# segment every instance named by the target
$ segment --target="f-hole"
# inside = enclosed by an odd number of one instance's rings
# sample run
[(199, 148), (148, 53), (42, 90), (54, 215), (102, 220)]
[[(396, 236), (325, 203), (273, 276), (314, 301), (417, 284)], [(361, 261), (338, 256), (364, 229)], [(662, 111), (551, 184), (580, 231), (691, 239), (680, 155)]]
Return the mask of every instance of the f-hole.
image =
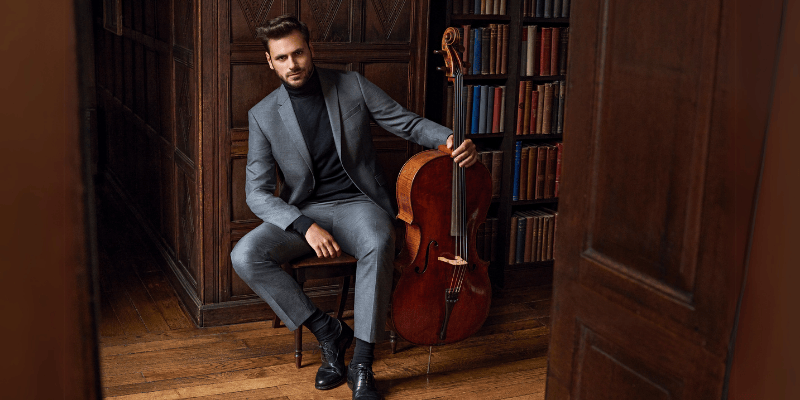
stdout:
[(434, 247), (438, 247), (438, 243), (434, 240), (431, 240), (428, 244), (426, 248), (425, 264), (424, 264), (422, 272), (421, 270), (420, 272), (419, 267), (415, 267), (415, 272), (419, 273), (420, 274), (424, 273), (427, 269), (429, 261), (430, 252), (430, 248), (432, 244)]

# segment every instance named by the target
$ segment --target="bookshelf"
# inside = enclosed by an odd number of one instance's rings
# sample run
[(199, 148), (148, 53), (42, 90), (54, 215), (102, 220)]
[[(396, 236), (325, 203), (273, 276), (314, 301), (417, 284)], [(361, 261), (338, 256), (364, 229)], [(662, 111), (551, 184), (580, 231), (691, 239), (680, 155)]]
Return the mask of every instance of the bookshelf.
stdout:
[[(487, 164), (491, 158), (480, 158), (499, 181), (487, 219), (487, 223), (478, 234), (478, 252), (491, 261), (490, 273), (493, 283), (500, 287), (530, 286), (550, 284), (552, 280), (553, 246), (557, 223), (558, 200), (554, 186), (547, 189), (543, 185), (554, 185), (563, 135), (564, 88), (567, 76), (566, 61), (569, 24), (568, 10), (569, 0), (497, 0), (495, 11), (505, 6), (504, 13), (478, 14), (471, 12), (483, 2), (495, 5), (493, 0), (448, 0), (444, 12), (444, 26), (440, 32), (431, 31), (431, 43), (438, 43), (445, 28), (453, 27), (479, 35), (476, 29), (490, 29), (496, 26), (507, 26), (507, 48), (505, 52), (505, 71), (491, 70), (475, 74), (472, 68), (476, 61), (475, 54), (474, 38), (465, 52), (464, 85), (473, 101), (466, 101), (469, 108), (489, 90), (475, 94), (475, 87), (504, 87), (500, 101), (500, 132), (491, 129), (488, 121), (498, 117), (493, 107), (487, 104), (485, 110), (487, 123), (479, 124), (477, 132), (468, 108), (467, 137), (475, 142), (480, 153), (502, 153), (502, 163)], [(529, 196), (527, 186), (515, 188), (515, 182), (522, 178), (522, 160), (517, 160), (517, 150), (527, 152), (526, 163), (531, 171), (536, 171)], [(442, 121), (452, 127), (452, 107), (455, 102), (446, 79), (442, 78), (443, 96)], [(527, 57), (529, 46), (523, 41), (530, 33), (534, 33), (533, 56)], [(548, 53), (542, 53), (542, 32), (549, 32)], [(551, 91), (547, 97), (551, 102), (544, 113), (544, 98), (538, 103), (538, 95), (544, 96), (545, 91)], [(545, 11), (545, 6), (551, 7), (552, 18), (542, 18), (535, 13)], [(520, 106), (520, 91), (522, 85), (523, 97), (537, 103)], [(542, 178), (540, 168), (553, 175), (553, 179)], [(564, 16), (554, 12), (556, 4), (563, 8)], [(502, 46), (501, 34), (497, 34), (498, 42), (492, 49)], [(543, 168), (539, 154), (546, 154)], [(528, 67), (528, 60), (533, 60), (533, 72)], [(523, 245), (523, 251), (517, 252), (518, 245)], [(529, 159), (536, 152), (535, 162)], [(528, 120), (518, 118), (528, 114)], [(502, 64), (502, 60), (495, 60), (496, 65)], [(518, 234), (524, 232), (521, 241)]]

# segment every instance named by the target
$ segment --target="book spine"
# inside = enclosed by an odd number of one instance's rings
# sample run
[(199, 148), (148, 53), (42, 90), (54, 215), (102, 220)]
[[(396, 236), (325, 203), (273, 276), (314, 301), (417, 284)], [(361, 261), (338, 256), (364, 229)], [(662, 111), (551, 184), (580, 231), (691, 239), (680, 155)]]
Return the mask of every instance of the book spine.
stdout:
[(500, 13), (501, 3), (500, 5), (501, 1), (499, 0), (494, 0), (493, 7), (493, 12), (491, 12), (495, 15), (498, 15), (502, 13)]
[(487, 85), (480, 85), (480, 93), (479, 114), (478, 125), (476, 133), (481, 134), (486, 133), (485, 129), (486, 123), (486, 110), (488, 98)]
[(550, 70), (551, 39), (552, 29), (548, 27), (549, 28), (541, 28), (541, 45), (539, 55), (539, 68), (541, 76), (547, 76), (551, 75)]
[(529, 152), (528, 165), (523, 167), (528, 169), (528, 183), (526, 195), (527, 199), (531, 200), (535, 199), (536, 172), (537, 161), (538, 153), (538, 146), (532, 146)]
[(516, 263), (522, 263), (524, 260), (525, 240), (526, 236), (527, 218), (523, 216), (518, 218), (517, 233), (517, 240)]
[(527, 50), (526, 54), (527, 58), (526, 63), (526, 76), (535, 76), (535, 61), (536, 47), (537, 25), (532, 25), (527, 27), (527, 35), (528, 39), (527, 44)]
[(503, 24), (501, 30), (501, 55), (500, 59), (501, 61), (500, 74), (507, 74), (508, 54), (508, 44), (509, 40), (508, 36), (509, 32), (509, 24)]
[(506, 14), (507, 6), (507, 0), (500, 0), (500, 4), (499, 13), (500, 15), (504, 15)]
[(482, 30), (483, 28), (474, 28), (474, 34), (471, 40), (473, 40), (473, 61), (472, 74), (476, 75), (480, 74), (481, 66), (481, 60)]
[(486, 0), (480, 0), (479, 7), (476, 9), (476, 13), (482, 15), (486, 14)]
[(528, 33), (527, 27), (523, 27), (521, 34), (521, 45), (520, 68), (520, 76), (527, 76), (527, 48), (528, 36), (527, 31)]
[(494, 1), (496, 0), (486, 0), (485, 14), (491, 14), (493, 13)]
[(547, 146), (547, 158), (545, 168), (545, 179), (544, 198), (552, 198), (554, 191), (555, 179), (556, 157), (557, 155), (555, 146)]
[(490, 34), (490, 46), (489, 63), (488, 74), (497, 74), (497, 38), (497, 29), (495, 24), (490, 24), (489, 28)]
[(551, 38), (550, 59), (550, 63), (549, 70), (551, 75), (558, 75), (558, 62), (560, 39), (560, 28), (554, 26), (551, 30)]
[(471, 133), (476, 135), (478, 132), (480, 113), (480, 86), (475, 85), (473, 88), (472, 110)]
[(470, 13), (473, 14), (477, 15), (480, 14), (481, 4), (481, 0), (474, 0), (474, 1), (472, 4), (472, 9)]
[(537, 85), (538, 99), (537, 112), (535, 134), (543, 134), (542, 126), (544, 103), (544, 95), (545, 93), (544, 84)]
[(538, 149), (536, 173), (536, 178), (535, 199), (542, 199), (544, 194), (545, 171), (547, 154), (545, 146), (540, 146)]
[(553, 99), (553, 86), (550, 82), (545, 85), (545, 94), (543, 115), (542, 128), (542, 134), (551, 134), (552, 107)]
[(558, 96), (560, 91), (560, 81), (556, 81), (552, 83), (553, 90), (551, 122), (551, 127), (550, 134), (557, 134), (557, 130), (558, 116), (560, 112), (559, 105), (560, 105)]
[(465, 94), (465, 105), (466, 103), (464, 120), (465, 128), (465, 132), (471, 134), (472, 132), (472, 115), (473, 91), (473, 85), (467, 85), (464, 90)]
[(525, 82), (520, 80), (517, 101), (517, 121), (515, 135), (521, 135), (523, 134), (522, 130), (524, 118), (525, 91)]
[(527, 198), (528, 176), (528, 167), (527, 169), (529, 155), (531, 147), (529, 146), (524, 146), (521, 151), (520, 164), (520, 169), (519, 200), (523, 201), (526, 200), (530, 200)]
[(452, 6), (452, 14), (457, 15), (463, 14), (462, 9), (462, 1), (458, 0), (454, 0)]
[(492, 123), (491, 133), (500, 133), (500, 123), (501, 105), (502, 91), (501, 87), (494, 87), (493, 104)]
[(465, 66), (464, 74), (468, 74), (468, 70), (466, 68), (468, 67), (471, 60), (470, 56), (472, 48), (471, 49), (470, 43), (471, 25), (467, 24), (462, 25), (462, 35), (464, 51), (463, 50), (462, 59), (463, 63), (465, 63), (464, 68)]
[(492, 198), (499, 198), (501, 190), (502, 165), (503, 157), (503, 151), (497, 150), (492, 152), (492, 167), (491, 171), (492, 181)]
[(489, 73), (490, 64), (490, 43), (491, 33), (490, 28), (486, 27), (482, 28), (481, 51), (481, 66), (480, 73), (485, 75)]
[(535, 17), (540, 18), (544, 18), (545, 0), (536, 0), (536, 8)]
[(544, 0), (544, 4), (543, 17), (546, 18), (552, 18), (553, 16), (553, 0)]
[(485, 118), (481, 133), (487, 134), (491, 132), (493, 120), (494, 102), (494, 88), (491, 86), (485, 85), (487, 98), (485, 108), (485, 112), (486, 118)]
[(569, 16), (570, 2), (570, 0), (563, 0), (562, 5), (561, 11), (561, 15), (559, 15), (563, 18), (568, 18)]
[(495, 56), (494, 70), (494, 74), (501, 74), (502, 56), (502, 37), (503, 25), (497, 24), (495, 27), (496, 36), (495, 41), (495, 48), (494, 52)]
[(513, 214), (509, 226), (509, 246), (508, 263), (511, 264), (515, 263), (516, 253), (516, 240), (517, 234), (518, 216), (515, 214)]
[(562, 0), (553, 0), (553, 10), (552, 14), (553, 18), (557, 18), (560, 17), (562, 5)]
[(559, 55), (559, 65), (558, 70), (560, 75), (566, 75), (567, 59), (568, 51), (567, 53), (569, 34), (569, 27), (561, 28), (560, 34)]
[(539, 95), (538, 91), (532, 90), (530, 94), (531, 98), (530, 103), (531, 101), (530, 118), (530, 125), (529, 129), (527, 133), (530, 134), (536, 134), (537, 119), (538, 111), (539, 99)]
[(536, 230), (535, 221), (536, 223), (537, 218), (531, 215), (526, 218), (525, 239), (524, 241), (525, 245), (523, 260), (525, 262), (532, 262), (532, 254), (534, 250), (534, 237)]
[(504, 85), (500, 87), (501, 91), (500, 96), (500, 105), (499, 126), (499, 133), (504, 133), (506, 105), (506, 86)]
[(533, 85), (532, 81), (525, 81), (524, 107), (523, 112), (523, 119), (522, 134), (528, 134), (530, 126), (531, 94)]
[(515, 201), (519, 200), (519, 184), (520, 172), (521, 152), (522, 142), (517, 140), (515, 147), (514, 175), (513, 185), (512, 200)]
[(563, 147), (563, 143), (557, 143), (556, 146), (557, 147), (556, 166), (555, 184), (554, 191), (554, 197), (558, 199), (559, 193), (559, 187), (561, 168), (561, 164)]

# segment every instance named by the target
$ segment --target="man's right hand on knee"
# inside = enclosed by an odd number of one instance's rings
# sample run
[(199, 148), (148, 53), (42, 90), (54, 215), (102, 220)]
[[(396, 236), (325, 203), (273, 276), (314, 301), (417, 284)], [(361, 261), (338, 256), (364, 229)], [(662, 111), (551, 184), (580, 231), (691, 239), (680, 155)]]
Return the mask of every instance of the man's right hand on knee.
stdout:
[(330, 233), (320, 227), (317, 223), (313, 223), (305, 233), (305, 238), (308, 243), (316, 253), (317, 257), (322, 258), (332, 258), (341, 256), (341, 250), (338, 244)]

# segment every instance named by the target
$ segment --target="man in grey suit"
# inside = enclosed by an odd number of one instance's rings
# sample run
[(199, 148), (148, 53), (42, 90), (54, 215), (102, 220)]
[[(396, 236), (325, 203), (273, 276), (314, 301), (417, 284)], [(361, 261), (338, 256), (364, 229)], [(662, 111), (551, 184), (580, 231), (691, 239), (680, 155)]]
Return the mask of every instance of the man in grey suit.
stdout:
[[(389, 132), (427, 147), (435, 147), (444, 143), (452, 148), (452, 131), (408, 111), (358, 73), (314, 68), (307, 26), (292, 16), (286, 15), (269, 21), (257, 31), (265, 46), (268, 63), (284, 83), (249, 110), (249, 140), (246, 180), (246, 197), (249, 208), (265, 222), (239, 240), (231, 254), (233, 269), (274, 311), (291, 331), (305, 325), (320, 342), (323, 362), (316, 375), (315, 388), (325, 390), (340, 386), (346, 379), (353, 392), (353, 399), (379, 399), (372, 370), (374, 344), (383, 337), (392, 282), (395, 238), (392, 220), (397, 212), (385, 186), (391, 183), (386, 180), (376, 160), (369, 127), (370, 117)], [(358, 258), (355, 286), (354, 331), (346, 324), (329, 316), (316, 307), (292, 278), (279, 267), (282, 263), (313, 252), (319, 257), (338, 257), (344, 251)], [(465, 167), (475, 164), (477, 156), (474, 144), (469, 139), (453, 152), (454, 161)], [(352, 362), (345, 368), (343, 356), (355, 337), (356, 345)], [(277, 184), (277, 165), (285, 181), (278, 196), (273, 195)]]

